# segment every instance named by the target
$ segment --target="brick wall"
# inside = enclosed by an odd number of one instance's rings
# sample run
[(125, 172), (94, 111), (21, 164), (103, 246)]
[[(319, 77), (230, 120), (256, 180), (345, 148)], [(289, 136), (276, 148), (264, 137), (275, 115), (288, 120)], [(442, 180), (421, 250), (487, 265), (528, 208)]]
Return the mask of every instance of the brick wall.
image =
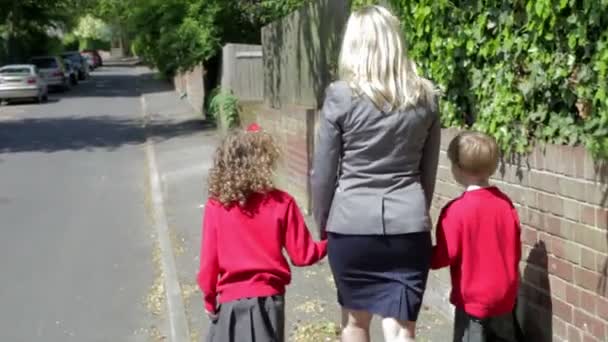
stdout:
[[(582, 147), (574, 147), (549, 145), (544, 148), (536, 148), (529, 156), (504, 162), (492, 180), (515, 202), (522, 224), (522, 254), (521, 271), (522, 285), (519, 298), (518, 315), (528, 341), (608, 341), (608, 164), (598, 165)], [(314, 145), (315, 110), (298, 107), (287, 107), (277, 111), (262, 105), (255, 109), (257, 121), (277, 138), (283, 154), (277, 173), (277, 185), (293, 194), (305, 212), (310, 209), (309, 182), (308, 177)], [(441, 207), (462, 193), (462, 188), (453, 181), (446, 153), (448, 143), (458, 131), (445, 128), (442, 133), (442, 147), (432, 214), (435, 223)], [(451, 316), (452, 308), (448, 301), (450, 287), (448, 270), (431, 273), (425, 301)]]
[(310, 199), (309, 170), (311, 169), (313, 148), (315, 111), (307, 108), (294, 106), (285, 106), (280, 110), (271, 109), (267, 106), (261, 105), (253, 109), (256, 113), (257, 121), (263, 128), (274, 136), (281, 150), (281, 159), (277, 168), (276, 179), (277, 187), (290, 193), (297, 201), (301, 209), (306, 213), (310, 213)]
[(186, 78), (183, 73), (179, 73), (174, 76), (173, 83), (175, 88), (178, 93), (186, 93)]
[[(531, 155), (503, 163), (493, 180), (515, 202), (522, 224), (522, 254), (521, 271), (522, 285), (519, 298), (518, 317), (526, 335), (526, 341), (608, 341), (608, 164), (598, 165), (583, 148), (549, 145), (544, 148), (536, 148)], [(315, 110), (298, 107), (290, 107), (277, 110), (261, 105), (255, 108), (257, 121), (276, 137), (283, 154), (277, 173), (277, 185), (293, 194), (304, 211), (310, 211), (309, 175), (314, 144)], [(462, 188), (453, 181), (446, 153), (447, 145), (458, 130), (444, 129), (442, 133), (442, 149), (432, 213), (435, 223), (441, 207), (462, 193)], [(431, 272), (425, 301), (452, 316), (452, 308), (448, 301), (450, 287), (448, 270)]]
[(186, 72), (178, 73), (174, 78), (174, 85), (177, 92), (181, 94), (186, 94), (188, 102), (198, 112), (204, 114), (203, 110), (205, 98), (204, 75), (204, 68), (201, 64)]
[[(526, 341), (608, 341), (608, 285), (607, 281), (608, 261), (608, 168), (593, 161), (583, 148), (548, 145), (545, 149), (536, 148), (530, 156), (504, 164), (493, 180), (516, 204), (522, 224), (523, 252), (521, 266), (522, 285), (518, 315), (527, 336)], [(433, 212), (435, 219), (440, 208), (448, 201), (461, 193), (461, 188), (453, 182), (445, 149), (457, 130), (444, 130), (440, 163)], [(449, 276), (446, 271), (432, 273), (429, 283), (428, 299), (449, 313), (450, 309), (447, 299), (449, 288)]]

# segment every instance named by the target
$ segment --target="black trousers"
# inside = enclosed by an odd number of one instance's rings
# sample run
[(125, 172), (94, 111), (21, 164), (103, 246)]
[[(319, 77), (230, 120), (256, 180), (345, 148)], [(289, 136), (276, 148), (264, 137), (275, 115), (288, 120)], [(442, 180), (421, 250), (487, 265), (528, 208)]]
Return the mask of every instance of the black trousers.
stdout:
[(457, 308), (456, 311), (454, 325), (454, 342), (523, 342), (523, 334), (515, 316), (515, 311), (505, 315), (480, 319), (476, 318)]

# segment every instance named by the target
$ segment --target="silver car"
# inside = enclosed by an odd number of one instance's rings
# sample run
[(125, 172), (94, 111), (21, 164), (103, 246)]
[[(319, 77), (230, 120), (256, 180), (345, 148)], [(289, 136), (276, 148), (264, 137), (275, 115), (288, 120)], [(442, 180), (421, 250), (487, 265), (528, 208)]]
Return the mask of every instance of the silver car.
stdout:
[(70, 76), (65, 66), (63, 61), (60, 57), (52, 56), (48, 56), (44, 57), (33, 57), (30, 62), (38, 68), (40, 75), (45, 81), (49, 87), (58, 87), (64, 90), (70, 89)]
[(48, 91), (46, 82), (41, 78), (35, 65), (8, 65), (0, 68), (0, 101), (5, 100), (5, 101), (17, 99), (33, 99), (37, 102), (45, 102), (48, 98)]

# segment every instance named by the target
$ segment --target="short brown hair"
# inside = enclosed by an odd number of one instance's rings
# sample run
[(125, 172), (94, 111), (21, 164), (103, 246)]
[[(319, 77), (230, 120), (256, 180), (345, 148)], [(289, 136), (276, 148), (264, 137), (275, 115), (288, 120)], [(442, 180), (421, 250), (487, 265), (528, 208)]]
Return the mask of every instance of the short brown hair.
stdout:
[(274, 168), (279, 156), (278, 150), (271, 135), (262, 131), (235, 131), (227, 136), (216, 150), (214, 164), (209, 173), (209, 196), (227, 206), (235, 204), (244, 205), (251, 194), (256, 193), (266, 193), (274, 189), (273, 176)]
[(494, 138), (480, 132), (470, 131), (459, 133), (450, 143), (448, 149), (448, 157), (453, 164), (465, 172), (473, 176), (482, 177), (489, 177), (494, 174), (498, 166), (499, 156), (499, 151), (498, 146)]

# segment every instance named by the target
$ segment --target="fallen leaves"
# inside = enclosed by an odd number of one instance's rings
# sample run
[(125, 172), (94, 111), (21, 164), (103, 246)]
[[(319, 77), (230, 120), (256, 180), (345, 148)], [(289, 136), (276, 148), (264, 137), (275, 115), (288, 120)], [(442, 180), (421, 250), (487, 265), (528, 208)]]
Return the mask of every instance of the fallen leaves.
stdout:
[(322, 323), (312, 323), (304, 325), (298, 326), (293, 333), (291, 341), (295, 342), (334, 342), (339, 340), (340, 332), (340, 327), (336, 324), (332, 322), (324, 322)]
[(324, 307), (324, 303), (317, 299), (312, 299), (314, 300), (309, 300), (302, 303), (297, 306), (294, 310), (302, 312), (309, 314), (316, 313), (322, 313), (325, 311)]

